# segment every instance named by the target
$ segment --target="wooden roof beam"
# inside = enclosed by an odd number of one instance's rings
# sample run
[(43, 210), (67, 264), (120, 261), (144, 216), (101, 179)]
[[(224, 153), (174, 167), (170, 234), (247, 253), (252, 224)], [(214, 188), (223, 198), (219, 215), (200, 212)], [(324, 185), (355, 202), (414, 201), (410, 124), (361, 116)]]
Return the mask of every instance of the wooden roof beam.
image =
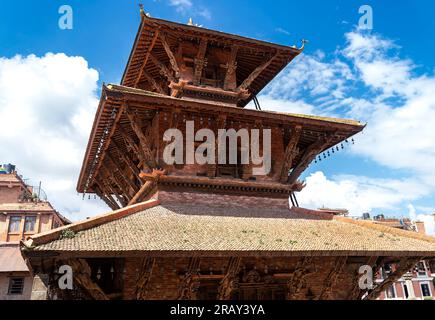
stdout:
[(154, 47), (159, 34), (159, 30), (158, 30), (156, 31), (155, 31), (153, 39), (152, 38), (151, 44), (148, 48), (145, 58), (141, 66), (139, 74), (135, 81), (134, 86), (134, 87), (138, 87), (137, 86), (140, 81), (142, 76), (145, 72), (146, 65), (148, 61), (150, 54)]
[(147, 170), (150, 171), (152, 170), (150, 169), (156, 166), (155, 160), (151, 150), (149, 141), (143, 132), (140, 124), (139, 123), (138, 119), (134, 114), (130, 108), (126, 108), (126, 112), (127, 116), (130, 121), (130, 124), (132, 128), (139, 140), (140, 148), (145, 160), (144, 164)]
[(320, 138), (309, 146), (304, 152), (299, 162), (296, 166), (292, 171), (287, 181), (290, 184), (294, 184), (300, 175), (309, 165), (315, 158), (334, 138), (336, 134), (330, 134), (325, 137)]
[(173, 72), (169, 70), (165, 64), (164, 64), (151, 53), (150, 54), (149, 59), (159, 70), (159, 72), (160, 74), (168, 79), (168, 81), (172, 82), (176, 82), (176, 80), (174, 76), (173, 77)]
[(132, 160), (128, 155), (128, 154), (123, 152), (122, 149), (117, 142), (113, 139), (112, 140), (112, 144), (118, 155), (123, 161), (130, 169), (134, 176), (140, 181), (139, 172), (140, 174), (139, 170)]
[(399, 263), (396, 270), (387, 278), (373, 289), (368, 294), (363, 300), (374, 300), (380, 296), (380, 294), (405, 274), (407, 272), (416, 265), (419, 261), (423, 259), (423, 257), (419, 257), (415, 258), (403, 258)]
[(166, 94), (166, 93), (162, 86), (150, 75), (145, 71), (142, 72), (144, 73), (142, 73), (145, 78), (158, 93), (162, 94)]
[(162, 32), (160, 32), (159, 35), (159, 37), (166, 53), (167, 54), (170, 61), (170, 63), (175, 73), (177, 79), (179, 77), (180, 71), (177, 61), (174, 54), (171, 49), (169, 44), (167, 40), (166, 34)]
[(262, 64), (255, 69), (254, 70), (242, 83), (237, 89), (239, 91), (247, 90), (248, 88), (263, 71), (278, 57), (279, 53), (278, 51), (274, 56), (268, 59)]
[(289, 142), (286, 148), (285, 152), (284, 159), (281, 171), (280, 181), (283, 183), (287, 182), (288, 177), (290, 168), (291, 168), (293, 160), (298, 152), (297, 149), (297, 145), (300, 139), (302, 132), (302, 126), (300, 125), (296, 125), (291, 130), (292, 134)]

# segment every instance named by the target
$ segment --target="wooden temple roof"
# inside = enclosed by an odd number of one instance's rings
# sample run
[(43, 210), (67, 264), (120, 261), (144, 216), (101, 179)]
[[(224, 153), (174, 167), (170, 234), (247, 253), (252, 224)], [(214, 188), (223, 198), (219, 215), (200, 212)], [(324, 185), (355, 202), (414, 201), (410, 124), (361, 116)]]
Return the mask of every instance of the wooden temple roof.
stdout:
[(239, 122), (245, 125), (254, 124), (260, 122), (264, 126), (281, 126), (285, 128), (296, 125), (302, 126), (302, 133), (299, 141), (298, 148), (304, 150), (322, 136), (329, 134), (335, 135), (323, 147), (323, 151), (337, 144), (361, 131), (365, 125), (357, 121), (341, 119), (268, 111), (261, 111), (250, 109), (244, 109), (214, 102), (192, 100), (188, 98), (181, 99), (139, 89), (116, 85), (103, 86), (102, 95), (89, 140), (77, 187), (78, 192), (93, 192), (91, 183), (98, 168), (106, 153), (112, 149), (111, 141), (115, 141), (116, 145), (121, 146), (121, 152), (128, 153), (124, 146), (119, 130), (119, 126), (123, 127), (127, 134), (134, 136), (134, 132), (130, 128), (128, 117), (123, 113), (125, 105), (134, 110), (136, 116), (142, 120), (151, 120), (157, 112), (170, 112), (175, 109), (192, 116), (216, 119), (223, 114), (227, 114), (228, 120)]
[[(144, 254), (151, 256), (191, 256), (193, 252), (199, 256), (232, 256), (236, 253), (241, 256), (325, 256), (376, 256), (380, 255), (394, 257), (419, 255), (429, 257), (435, 256), (435, 238), (417, 233), (374, 224), (369, 221), (326, 215), (322, 212), (293, 207), (292, 209), (244, 207), (226, 204), (217, 206), (186, 203), (173, 203), (163, 204), (154, 199), (100, 216), (34, 236), (22, 245), (25, 255), (32, 256), (57, 255), (70, 256), (132, 256)], [(62, 238), (62, 232), (68, 229), (74, 232), (74, 237)]]
[(160, 65), (171, 66), (171, 59), (167, 53), (168, 49), (176, 54), (178, 44), (183, 41), (188, 41), (196, 43), (200, 43), (203, 38), (207, 40), (208, 45), (230, 51), (234, 47), (238, 48), (236, 61), (237, 65), (236, 74), (237, 84), (239, 85), (250, 76), (252, 72), (266, 61), (271, 60), (267, 64), (267, 68), (262, 69), (259, 74), (246, 89), (251, 93), (250, 98), (239, 102), (239, 107), (243, 107), (258, 93), (289, 63), (302, 52), (302, 48), (280, 45), (208, 29), (191, 25), (182, 24), (155, 18), (143, 17), (125, 70), (120, 84), (130, 87), (136, 87), (141, 82), (161, 78), (162, 69)]

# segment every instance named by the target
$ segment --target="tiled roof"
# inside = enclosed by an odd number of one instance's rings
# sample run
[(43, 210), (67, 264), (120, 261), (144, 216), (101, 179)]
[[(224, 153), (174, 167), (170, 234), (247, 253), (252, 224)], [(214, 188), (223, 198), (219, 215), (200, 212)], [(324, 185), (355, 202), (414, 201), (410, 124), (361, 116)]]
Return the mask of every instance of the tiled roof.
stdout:
[(0, 244), (0, 272), (13, 272), (11, 271), (20, 272), (28, 272), (29, 270), (22, 257), (20, 251), (18, 244), (13, 245), (9, 244)]
[(49, 202), (37, 202), (39, 203), (31, 202), (22, 202), (20, 203), (1, 203), (0, 206), (0, 212), (3, 211), (22, 211), (20, 210), (27, 211), (54, 211), (53, 207), (51, 206)]
[(305, 215), (303, 209), (296, 208), (291, 212), (286, 209), (276, 209), (240, 208), (225, 206), (200, 206), (186, 203), (180, 204), (156, 204), (152, 207), (117, 218), (107, 219), (101, 223), (93, 222), (93, 226), (88, 229), (84, 226), (87, 222), (73, 224), (73, 230), (79, 230), (73, 238), (59, 239), (59, 233), (51, 233), (56, 237), (48, 241), (38, 241), (38, 236), (32, 237), (37, 245), (33, 250), (44, 251), (103, 253), (108, 255), (112, 252), (145, 252), (158, 255), (168, 254), (187, 255), (193, 251), (197, 254), (211, 254), (224, 255), (236, 252), (249, 255), (360, 255), (364, 256), (371, 254), (399, 256), (435, 256), (435, 238), (415, 234), (411, 232), (365, 223), (342, 217), (325, 218), (325, 214), (313, 215)]

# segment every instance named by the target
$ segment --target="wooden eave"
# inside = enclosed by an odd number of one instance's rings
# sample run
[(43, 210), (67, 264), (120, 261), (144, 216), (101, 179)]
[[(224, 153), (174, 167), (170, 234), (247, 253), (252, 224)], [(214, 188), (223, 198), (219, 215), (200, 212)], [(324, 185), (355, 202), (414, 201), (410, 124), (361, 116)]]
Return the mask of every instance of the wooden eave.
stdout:
[(129, 135), (133, 135), (128, 118), (124, 115), (120, 117), (117, 116), (121, 110), (122, 106), (126, 104), (135, 111), (141, 120), (151, 120), (157, 111), (162, 112), (172, 111), (176, 108), (195, 117), (216, 118), (223, 113), (227, 114), (227, 120), (252, 125), (259, 123), (264, 127), (279, 126), (285, 129), (295, 125), (302, 125), (304, 130), (300, 140), (299, 147), (304, 148), (311, 144), (321, 135), (334, 134), (336, 138), (325, 146), (325, 150), (362, 130), (364, 125), (356, 121), (321, 117), (307, 116), (249, 109), (245, 109), (212, 103), (195, 101), (187, 99), (180, 99), (132, 88), (114, 85), (103, 86), (101, 101), (94, 122), (79, 179), (77, 187), (77, 192), (88, 192), (85, 187), (91, 171), (98, 166), (98, 162), (110, 146), (109, 139), (121, 139), (114, 125), (117, 119), (117, 125), (122, 125)]
[[(240, 85), (251, 73), (257, 66), (261, 65), (264, 60), (267, 56), (276, 56), (273, 61), (248, 87), (249, 92), (254, 96), (260, 92), (289, 62), (303, 51), (296, 48), (243, 37), (199, 27), (186, 25), (155, 18), (144, 18), (141, 23), (120, 84), (131, 87), (135, 87), (138, 82), (143, 83), (147, 79), (140, 78), (141, 70), (145, 69), (147, 74), (154, 79), (161, 79), (159, 69), (147, 56), (150, 52), (161, 62), (166, 65), (169, 65), (169, 58), (166, 53), (160, 40), (154, 41), (155, 32), (162, 32), (166, 34), (166, 38), (171, 48), (175, 48), (180, 39), (184, 39), (189, 40), (194, 39), (199, 40), (207, 37), (209, 44), (224, 48), (239, 47), (237, 59), (237, 84)], [(239, 102), (239, 107), (243, 107), (250, 102), (250, 98)]]

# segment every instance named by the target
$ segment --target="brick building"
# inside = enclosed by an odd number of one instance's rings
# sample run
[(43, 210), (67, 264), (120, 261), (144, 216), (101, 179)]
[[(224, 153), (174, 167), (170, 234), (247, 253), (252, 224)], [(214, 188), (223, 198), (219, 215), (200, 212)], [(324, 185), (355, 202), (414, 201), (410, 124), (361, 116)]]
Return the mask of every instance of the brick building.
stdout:
[[(310, 210), (299, 208), (296, 195), (306, 185), (297, 179), (309, 165), (343, 149), (366, 126), (358, 121), (260, 110), (256, 95), (288, 64), (303, 51), (303, 47), (285, 46), (202, 28), (149, 17), (142, 12), (140, 26), (120, 85), (104, 85), (76, 189), (85, 196), (95, 193), (112, 208), (113, 212), (31, 237), (21, 243), (22, 253), (32, 267), (38, 285), (32, 293), (34, 299), (356, 299), (375, 299), (393, 282), (424, 257), (435, 256), (435, 239), (425, 235), (344, 217), (343, 210)], [(248, 129), (246, 138), (255, 141), (252, 148), (268, 145), (266, 133), (270, 132), (270, 171), (264, 169), (267, 152), (262, 148), (263, 163), (242, 161), (245, 148), (235, 140), (233, 161), (191, 163), (187, 160), (194, 153), (207, 157), (228, 156), (227, 149), (220, 149), (212, 137), (232, 130)], [(386, 263), (395, 263), (399, 267), (383, 281), (367, 292), (359, 289), (359, 267), (367, 264), (377, 271)], [(69, 264), (74, 274), (74, 290), (60, 290), (58, 285), (59, 268)], [(194, 134), (196, 140), (181, 149), (180, 162), (168, 163), (167, 158), (177, 157), (177, 138), (187, 141)], [(177, 129), (176, 134), (168, 139), (168, 129)], [(244, 108), (252, 100), (257, 110)], [(255, 138), (255, 131), (263, 134)]]
[(20, 241), (38, 233), (45, 232), (69, 223), (69, 221), (55, 211), (49, 202), (44, 201), (40, 201), (34, 193), (32, 188), (25, 183), (15, 170), (7, 171), (3, 169), (0, 173), (0, 300), (30, 299), (32, 285), (32, 277), (26, 264), (20, 253), (19, 244)]

